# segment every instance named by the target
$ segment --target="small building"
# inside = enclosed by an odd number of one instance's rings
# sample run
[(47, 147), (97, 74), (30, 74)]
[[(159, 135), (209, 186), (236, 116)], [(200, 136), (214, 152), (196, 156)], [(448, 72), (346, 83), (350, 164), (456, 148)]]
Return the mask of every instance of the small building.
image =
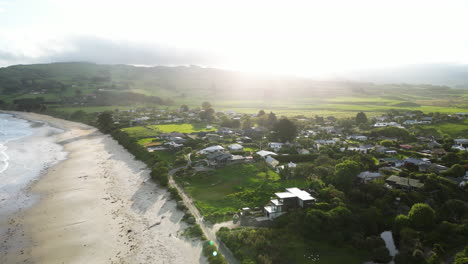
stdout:
[(408, 178), (396, 176), (397, 175), (393, 175), (391, 176), (385, 180), (387, 184), (391, 187), (398, 188), (406, 190), (420, 189), (420, 188), (424, 187), (424, 184), (419, 181), (420, 180)]
[(448, 167), (438, 164), (424, 163), (419, 165), (419, 171), (424, 172), (431, 172), (440, 173), (449, 169)]
[(400, 167), (404, 165), (404, 161), (403, 161), (399, 159), (395, 158), (391, 157), (393, 158), (381, 158), (378, 160), (382, 163), (390, 165), (396, 167)]
[(172, 140), (172, 138), (181, 138), (185, 137), (185, 134), (179, 132), (173, 131), (174, 132), (167, 133), (163, 133), (159, 135), (159, 138), (167, 140)]
[(301, 208), (308, 208), (317, 200), (307, 192), (294, 187), (295, 188), (286, 188), (286, 192), (275, 193), (275, 199), (270, 200), (269, 204), (264, 207), (264, 211), (265, 215), (268, 219), (272, 220), (281, 215), (291, 210)]
[(361, 135), (351, 135), (346, 138), (349, 139), (361, 141), (366, 141), (368, 139), (367, 136)]
[(232, 144), (228, 146), (228, 149), (233, 152), (236, 152), (243, 151), (243, 146), (239, 144)]

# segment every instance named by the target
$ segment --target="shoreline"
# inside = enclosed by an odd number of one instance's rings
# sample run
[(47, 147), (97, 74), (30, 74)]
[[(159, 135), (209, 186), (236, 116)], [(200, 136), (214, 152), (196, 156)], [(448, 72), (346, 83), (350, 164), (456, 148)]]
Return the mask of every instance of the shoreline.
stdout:
[(149, 180), (149, 171), (143, 163), (138, 161), (109, 136), (101, 133), (94, 128), (86, 125), (42, 115), (30, 113), (6, 112), (18, 118), (36, 122), (45, 122), (51, 126), (65, 130), (57, 138), (57, 143), (63, 146), (68, 155), (66, 159), (52, 166), (32, 184), (28, 193), (32, 195), (39, 195), (39, 201), (29, 208), (13, 216), (13, 223), (24, 232), (21, 236), (26, 240), (30, 237), (29, 245), (16, 252), (11, 251), (0, 256), (0, 262), (11, 263), (173, 263), (206, 263), (206, 259), (202, 256), (202, 243), (184, 238), (180, 234), (187, 225), (180, 221), (184, 214), (177, 210), (175, 201), (170, 200), (168, 192)]

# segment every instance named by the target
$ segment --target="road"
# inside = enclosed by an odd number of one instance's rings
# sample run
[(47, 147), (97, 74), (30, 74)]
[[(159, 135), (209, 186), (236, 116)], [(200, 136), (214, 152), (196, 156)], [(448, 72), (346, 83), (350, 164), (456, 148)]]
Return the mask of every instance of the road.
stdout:
[(225, 258), (228, 263), (233, 264), (239, 264), (239, 262), (234, 256), (230, 250), (216, 237), (215, 230), (213, 227), (205, 223), (199, 211), (194, 204), (192, 199), (186, 194), (182, 188), (178, 186), (178, 184), (174, 180), (172, 175), (182, 168), (186, 168), (191, 165), (190, 153), (187, 157), (187, 164), (181, 167), (175, 168), (169, 171), (169, 185), (176, 188), (182, 198), (185, 205), (193, 216), (203, 231), (207, 239), (213, 241), (217, 247), (219, 251)]

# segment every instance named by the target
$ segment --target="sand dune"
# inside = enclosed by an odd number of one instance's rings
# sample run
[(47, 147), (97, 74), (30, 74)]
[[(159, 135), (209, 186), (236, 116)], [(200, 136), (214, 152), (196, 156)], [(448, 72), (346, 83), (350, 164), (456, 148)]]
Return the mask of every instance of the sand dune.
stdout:
[[(36, 114), (26, 113), (15, 113), (20, 118), (43, 121), (66, 131), (58, 136), (57, 142), (69, 153), (66, 160), (50, 168), (40, 180), (32, 186), (31, 192), (40, 195), (40, 201), (31, 208), (17, 214), (11, 226), (21, 229), (20, 233), (28, 242), (21, 246), (10, 246), (0, 257), (0, 263), (207, 263), (201, 252), (201, 242), (188, 240), (179, 234), (186, 226), (181, 221), (183, 213), (176, 210), (174, 201), (169, 200), (169, 194), (149, 180), (149, 171), (143, 163), (136, 160), (110, 137), (102, 134), (94, 128), (85, 125)], [(16, 241), (12, 238), (11, 244)]]

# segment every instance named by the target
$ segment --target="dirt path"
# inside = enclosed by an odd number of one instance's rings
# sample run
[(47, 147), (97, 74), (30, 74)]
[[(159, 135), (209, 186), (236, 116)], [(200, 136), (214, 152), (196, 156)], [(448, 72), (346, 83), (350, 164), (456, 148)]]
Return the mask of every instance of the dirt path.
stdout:
[(217, 247), (219, 251), (225, 258), (228, 263), (233, 264), (239, 264), (239, 262), (234, 256), (230, 250), (217, 238), (216, 233), (216, 227), (220, 228), (220, 225), (209, 225), (203, 221), (203, 218), (199, 211), (195, 206), (192, 199), (186, 194), (182, 188), (177, 185), (173, 178), (173, 174), (179, 170), (187, 167), (191, 164), (190, 155), (187, 156), (188, 161), (186, 166), (173, 169), (169, 172), (169, 182), (170, 186), (175, 187), (179, 192), (187, 208), (191, 212), (195, 219), (197, 224), (199, 224), (204, 233), (208, 240), (212, 240)]

